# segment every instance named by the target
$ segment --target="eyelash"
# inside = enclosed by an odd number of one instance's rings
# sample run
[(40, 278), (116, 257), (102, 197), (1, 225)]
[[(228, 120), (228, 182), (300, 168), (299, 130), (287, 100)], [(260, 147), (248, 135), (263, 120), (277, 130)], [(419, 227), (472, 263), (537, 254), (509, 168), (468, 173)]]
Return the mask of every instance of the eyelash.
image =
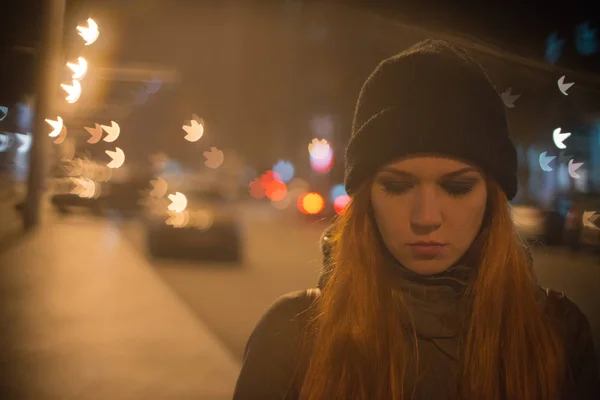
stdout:
[[(440, 186), (450, 195), (454, 197), (460, 197), (466, 195), (472, 191), (476, 183), (451, 183), (449, 184), (441, 184)], [(405, 183), (389, 182), (381, 182), (382, 188), (383, 186), (383, 191), (390, 195), (398, 195), (402, 194), (406, 192), (415, 186), (414, 184)]]

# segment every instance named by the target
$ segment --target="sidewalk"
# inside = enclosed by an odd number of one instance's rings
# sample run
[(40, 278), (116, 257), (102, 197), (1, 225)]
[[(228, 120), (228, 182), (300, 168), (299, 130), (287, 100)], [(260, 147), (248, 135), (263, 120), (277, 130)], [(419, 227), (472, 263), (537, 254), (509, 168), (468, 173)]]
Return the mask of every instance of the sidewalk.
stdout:
[(15, 206), (20, 199), (16, 197), (12, 198), (5, 193), (1, 193), (0, 196), (0, 254), (6, 250), (3, 249), (10, 247), (15, 240), (18, 240), (23, 233), (23, 224), (21, 215), (16, 211)]
[(2, 372), (0, 378), (0, 397), (9, 399), (106, 400), (130, 400), (195, 399), (220, 400), (231, 399), (239, 368), (238, 364), (207, 329), (161, 280), (109, 222), (82, 218), (43, 226), (0, 256), (0, 356)]
[[(9, 248), (22, 239), (25, 234), (23, 223), (23, 217), (16, 209), (17, 204), (25, 200), (26, 192), (25, 185), (18, 182), (10, 193), (3, 192), (0, 196), (0, 255)], [(41, 202), (41, 218), (43, 222), (51, 221), (54, 213), (53, 208), (50, 203), (50, 193), (44, 193)]]

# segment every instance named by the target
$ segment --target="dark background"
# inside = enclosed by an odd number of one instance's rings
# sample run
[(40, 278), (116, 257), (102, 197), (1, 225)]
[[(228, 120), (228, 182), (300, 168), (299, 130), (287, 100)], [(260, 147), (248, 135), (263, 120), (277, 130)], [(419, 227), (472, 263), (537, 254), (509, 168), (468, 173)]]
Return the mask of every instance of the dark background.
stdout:
[[(570, 120), (583, 109), (588, 115), (598, 109), (597, 93), (600, 89), (600, 53), (586, 56), (579, 54), (575, 45), (575, 27), (588, 20), (592, 28), (598, 28), (598, 7), (583, 3), (471, 2), (314, 1), (310, 2), (272, 1), (243, 2), (237, 1), (100, 1), (70, 0), (66, 6), (64, 59), (74, 59), (81, 49), (74, 44), (73, 28), (90, 16), (111, 23), (101, 26), (101, 38), (91, 55), (107, 65), (139, 63), (169, 67), (182, 71), (182, 82), (164, 86), (159, 93), (120, 121), (122, 130), (136, 133), (122, 136), (121, 143), (130, 160), (144, 160), (149, 153), (161, 150), (175, 155), (185, 164), (196, 166), (199, 161), (197, 145), (177, 146), (171, 135), (194, 112), (206, 120), (206, 134), (213, 146), (237, 149), (258, 170), (267, 169), (280, 158), (292, 159), (302, 175), (311, 174), (306, 162), (306, 146), (312, 137), (307, 121), (311, 116), (326, 114), (336, 121), (336, 137), (331, 139), (337, 160), (343, 159), (343, 148), (349, 134), (353, 108), (360, 86), (378, 61), (428, 36), (424, 29), (446, 32), (487, 51), (475, 52), (499, 88), (517, 87), (513, 92), (522, 93), (520, 116), (515, 112), (513, 134), (517, 141), (534, 142), (539, 132)], [(39, 45), (41, 8), (38, 0), (19, 1), (6, 8), (1, 28), (0, 104), (13, 104), (32, 94), (35, 86), (35, 48)], [(144, 87), (144, 82), (110, 84), (103, 100), (108, 104), (132, 104)], [(546, 60), (546, 40), (555, 31), (565, 42), (556, 63)], [(556, 79), (564, 74), (578, 83), (572, 90), (578, 96), (562, 97), (555, 95)], [(345, 20), (343, 10), (348, 7), (362, 8), (366, 14), (362, 24)], [(98, 119), (94, 111), (82, 111), (75, 125), (93, 126)], [(410, 25), (422, 31), (412, 37), (398, 36), (393, 24)], [(339, 161), (332, 172), (338, 180), (343, 170)], [(103, 155), (104, 148), (97, 145), (92, 151)], [(546, 123), (540, 115), (549, 116)]]

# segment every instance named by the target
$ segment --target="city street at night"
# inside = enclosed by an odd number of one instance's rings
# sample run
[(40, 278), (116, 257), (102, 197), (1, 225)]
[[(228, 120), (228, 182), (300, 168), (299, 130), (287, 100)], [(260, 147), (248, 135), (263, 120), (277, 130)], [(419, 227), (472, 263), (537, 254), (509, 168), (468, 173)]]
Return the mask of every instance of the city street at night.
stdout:
[[(424, 299), (425, 328), (413, 325), (427, 365), (439, 371), (425, 375), (418, 399), (485, 398), (480, 393), (514, 391), (516, 399), (537, 397), (523, 394), (559, 392), (556, 378), (569, 368), (579, 375), (574, 385), (594, 386), (596, 371), (581, 309), (590, 324), (598, 362), (600, 358), (600, 42), (596, 10), (547, 8), (543, 12), (515, 3), (464, 6), (461, 2), (282, 1), (262, 2), (154, 0), (23, 0), (8, 10), (0, 31), (0, 282), (0, 400), (228, 400), (254, 400), (252, 391), (307, 390), (285, 400), (339, 398), (325, 393), (364, 393), (342, 397), (363, 400), (375, 387), (387, 399), (409, 387), (392, 376), (400, 370), (403, 328), (385, 313), (412, 304), (412, 284), (452, 293), (481, 238), (491, 280), (480, 274), (471, 304), (468, 354), (446, 352), (461, 340), (460, 324), (452, 324), (459, 300)], [(324, 265), (320, 239), (335, 217), (347, 217), (337, 264), (345, 268), (322, 299), (320, 347), (312, 353), (308, 378), (286, 376), (297, 359), (278, 328), (290, 322), (289, 315), (263, 315), (283, 295), (316, 287)], [(528, 266), (512, 233), (531, 243), (537, 284), (565, 294), (572, 302), (550, 295), (542, 300), (563, 312), (568, 360), (563, 365), (543, 311), (534, 306)], [(396, 258), (399, 280), (388, 279), (386, 265), (368, 265), (382, 249)], [(248, 340), (261, 320), (262, 331), (254, 337), (253, 355), (245, 357)], [(363, 235), (375, 235), (388, 249), (364, 239)], [(378, 229), (363, 226), (367, 213)]]

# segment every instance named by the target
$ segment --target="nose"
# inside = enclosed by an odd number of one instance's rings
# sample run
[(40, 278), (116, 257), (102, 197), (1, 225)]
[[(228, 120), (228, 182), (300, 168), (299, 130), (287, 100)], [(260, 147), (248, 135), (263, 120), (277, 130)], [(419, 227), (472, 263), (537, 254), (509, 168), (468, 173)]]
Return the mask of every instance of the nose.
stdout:
[(438, 197), (436, 192), (436, 188), (432, 186), (424, 186), (419, 187), (411, 212), (411, 227), (414, 232), (421, 235), (427, 234), (436, 230), (441, 226), (442, 219), (440, 206)]

